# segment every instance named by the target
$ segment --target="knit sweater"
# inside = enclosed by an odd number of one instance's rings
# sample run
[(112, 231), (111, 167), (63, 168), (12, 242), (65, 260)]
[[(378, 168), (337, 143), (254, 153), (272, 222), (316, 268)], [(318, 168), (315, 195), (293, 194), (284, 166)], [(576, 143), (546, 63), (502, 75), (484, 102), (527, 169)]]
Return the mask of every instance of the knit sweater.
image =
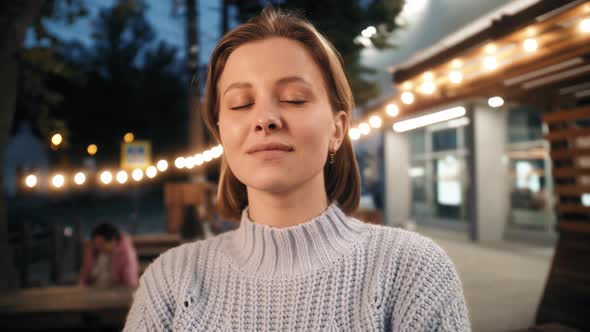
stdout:
[(460, 280), (453, 264), (444, 251), (431, 240), (415, 233), (396, 228), (366, 224), (344, 214), (336, 204), (331, 204), (322, 214), (302, 224), (284, 228), (276, 228), (255, 223), (249, 219), (247, 209), (243, 212), (239, 228), (210, 239), (181, 245), (162, 254), (147, 268), (134, 295), (134, 301), (127, 317), (124, 331), (285, 331), (470, 331), (470, 323)]

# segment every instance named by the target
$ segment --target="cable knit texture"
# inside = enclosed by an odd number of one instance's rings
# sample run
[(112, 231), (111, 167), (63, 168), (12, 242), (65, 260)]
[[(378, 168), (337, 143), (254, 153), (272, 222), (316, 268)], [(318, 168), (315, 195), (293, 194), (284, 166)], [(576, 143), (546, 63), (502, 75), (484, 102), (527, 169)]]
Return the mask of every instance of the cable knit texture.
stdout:
[(470, 324), (460, 281), (454, 266), (444, 251), (431, 240), (415, 233), (396, 228), (366, 224), (345, 214), (333, 203), (324, 213), (303, 224), (285, 228), (275, 228), (253, 223), (248, 217), (247, 209), (243, 212), (240, 228), (210, 239), (181, 245), (164, 253), (148, 267), (142, 277), (126, 322), (125, 331), (326, 331), (470, 331)]

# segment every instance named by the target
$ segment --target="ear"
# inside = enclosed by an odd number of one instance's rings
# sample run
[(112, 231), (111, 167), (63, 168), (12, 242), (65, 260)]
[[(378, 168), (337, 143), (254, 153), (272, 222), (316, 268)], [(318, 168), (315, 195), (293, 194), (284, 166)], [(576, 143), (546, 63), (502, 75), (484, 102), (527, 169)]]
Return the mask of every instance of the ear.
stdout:
[(335, 129), (332, 135), (331, 140), (331, 144), (333, 144), (337, 151), (344, 140), (345, 136), (348, 132), (348, 114), (344, 111), (340, 110), (334, 114), (334, 127)]

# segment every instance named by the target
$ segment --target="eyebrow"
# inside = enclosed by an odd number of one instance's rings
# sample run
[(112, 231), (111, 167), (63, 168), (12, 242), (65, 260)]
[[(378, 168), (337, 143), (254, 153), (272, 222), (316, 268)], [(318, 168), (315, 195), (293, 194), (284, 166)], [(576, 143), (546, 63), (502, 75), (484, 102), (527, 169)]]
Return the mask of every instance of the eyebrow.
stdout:
[[(303, 83), (311, 87), (312, 85), (303, 78), (299, 76), (290, 76), (279, 79), (275, 84), (278, 85), (284, 85), (295, 82)], [(223, 94), (224, 96), (229, 90), (233, 89), (242, 88), (251, 88), (253, 84), (246, 82), (236, 82), (231, 84), (225, 89), (225, 90)]]

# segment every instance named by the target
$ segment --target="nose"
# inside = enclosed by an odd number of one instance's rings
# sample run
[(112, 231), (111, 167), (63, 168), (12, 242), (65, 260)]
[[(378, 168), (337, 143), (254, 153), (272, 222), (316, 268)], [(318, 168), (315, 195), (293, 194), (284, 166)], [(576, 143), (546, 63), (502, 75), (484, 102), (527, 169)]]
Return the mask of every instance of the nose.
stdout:
[(283, 123), (279, 113), (275, 111), (272, 111), (272, 106), (263, 106), (264, 108), (268, 107), (266, 111), (263, 110), (259, 112), (255, 127), (255, 132), (267, 134), (272, 132), (277, 131), (283, 128)]

